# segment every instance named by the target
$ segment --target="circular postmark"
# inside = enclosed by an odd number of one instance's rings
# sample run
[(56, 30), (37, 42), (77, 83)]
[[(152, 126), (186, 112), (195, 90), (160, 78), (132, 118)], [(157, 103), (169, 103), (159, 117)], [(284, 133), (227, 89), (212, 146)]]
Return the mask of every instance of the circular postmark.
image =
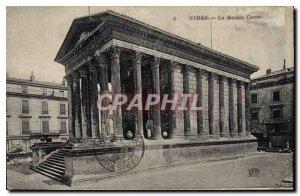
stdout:
[(138, 134), (137, 133), (133, 139), (127, 140), (122, 137), (116, 137), (115, 135), (113, 140), (106, 140), (98, 147), (98, 151), (102, 152), (95, 154), (96, 159), (99, 164), (106, 169), (113, 172), (125, 172), (130, 170), (134, 168), (139, 164), (143, 157), (145, 148), (144, 144), (143, 137)]

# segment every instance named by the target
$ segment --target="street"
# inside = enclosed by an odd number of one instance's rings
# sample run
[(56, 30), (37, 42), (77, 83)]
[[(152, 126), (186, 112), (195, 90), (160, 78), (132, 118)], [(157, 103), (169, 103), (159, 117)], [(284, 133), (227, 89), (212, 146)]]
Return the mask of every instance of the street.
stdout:
[[(83, 189), (93, 190), (97, 189), (102, 190), (122, 190), (126, 189), (131, 190), (184, 190), (207, 189), (211, 190), (218, 189), (229, 189), (233, 190), (238, 189), (282, 189), (283, 187), (279, 185), (283, 179), (293, 175), (293, 153), (270, 153), (262, 152), (255, 155), (248, 157), (232, 160), (199, 163), (181, 166), (167, 168), (148, 171), (113, 177), (109, 179), (105, 179), (93, 184), (87, 184), (71, 187), (69, 187), (47, 177), (29, 170), (23, 171), (29, 168), (22, 168), (18, 170), (10, 166), (7, 170), (7, 189), (49, 189), (53, 190), (62, 189), (74, 189), (85, 190)], [(292, 183), (288, 183), (286, 187), (292, 187)]]

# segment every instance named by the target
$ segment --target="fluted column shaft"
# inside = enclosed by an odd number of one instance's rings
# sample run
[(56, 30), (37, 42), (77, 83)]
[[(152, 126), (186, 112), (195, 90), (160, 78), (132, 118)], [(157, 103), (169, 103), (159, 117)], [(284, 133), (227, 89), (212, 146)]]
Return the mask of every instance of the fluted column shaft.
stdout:
[(68, 91), (67, 95), (68, 101), (68, 124), (69, 136), (69, 140), (72, 142), (75, 136), (74, 122), (73, 109), (74, 101), (73, 85), (73, 81), (72, 76), (68, 76), (66, 77), (67, 83), (67, 87)]
[(237, 110), (237, 90), (236, 81), (235, 79), (231, 79), (230, 81), (229, 90), (229, 110), (230, 128), (230, 135), (234, 137), (236, 137), (238, 134), (238, 127)]
[(97, 70), (95, 66), (94, 67), (93, 62), (90, 62), (89, 65), (89, 75), (90, 95), (90, 106), (89, 104), (91, 115), (91, 136), (94, 138), (98, 138), (100, 137), (99, 126), (99, 111), (97, 105), (98, 96), (97, 81)]
[[(173, 61), (171, 61), (170, 64), (170, 93), (171, 99), (173, 99), (175, 95), (176, 91), (175, 86), (175, 75), (176, 67), (178, 64), (177, 62)], [(169, 138), (173, 138), (176, 134), (177, 130), (176, 123), (176, 110), (170, 110), (170, 133)]]
[(79, 75), (76, 71), (73, 75), (73, 83), (74, 101), (74, 118), (75, 134), (75, 138), (80, 139), (78, 138), (82, 138), (81, 118), (81, 111), (80, 94), (80, 88)]
[(214, 135), (214, 75), (212, 72), (209, 76), (208, 87), (208, 108), (209, 124), (209, 133), (210, 135)]
[(81, 108), (81, 116), (82, 124), (81, 122), (82, 128), (82, 137), (85, 138), (87, 137), (87, 102), (87, 73), (85, 69), (83, 68), (82, 68), (79, 70), (80, 74), (80, 86), (81, 92), (80, 90)]
[(224, 76), (220, 76), (219, 83), (219, 112), (220, 116), (219, 114), (220, 124), (220, 134), (221, 136), (225, 136), (226, 135), (225, 130), (225, 126), (224, 128), (225, 123), (224, 120), (225, 115), (224, 102), (224, 82), (225, 78)]
[[(190, 73), (189, 73), (191, 68), (187, 65), (186, 64), (183, 68), (183, 92), (184, 94), (188, 94), (190, 93), (189, 78)], [(188, 110), (184, 110), (184, 132), (186, 137), (192, 136), (191, 135), (191, 130), (190, 115), (190, 111)], [(189, 109), (189, 101), (188, 99), (187, 106)]]
[[(160, 101), (159, 103), (153, 106), (153, 129), (154, 127), (153, 134), (153, 139), (160, 139), (162, 138), (161, 129), (161, 124)], [(152, 63), (152, 70), (153, 82), (153, 86), (154, 94), (160, 96), (160, 77), (159, 72), (160, 60), (158, 57), (154, 57), (154, 59)]]
[(250, 134), (250, 113), (249, 104), (250, 106), (249, 101), (250, 97), (249, 88), (249, 84), (247, 83), (245, 83), (245, 104), (246, 120), (246, 135), (249, 136), (250, 136), (251, 132)]
[(197, 103), (197, 107), (202, 107), (201, 110), (197, 110), (197, 129), (198, 137), (204, 137), (203, 122), (203, 106), (202, 101), (203, 97), (202, 96), (203, 94), (202, 89), (203, 91), (202, 84), (203, 74), (202, 76), (203, 71), (200, 69), (198, 69), (196, 73), (196, 86), (198, 97)]
[(245, 130), (244, 123), (245, 117), (244, 106), (245, 106), (243, 102), (243, 88), (244, 83), (241, 81), (240, 80), (237, 84), (237, 93), (238, 109), (238, 135), (241, 136), (245, 136)]
[[(121, 86), (120, 67), (120, 52), (121, 54), (120, 48), (117, 47), (113, 47), (111, 50), (111, 77), (112, 93), (112, 97), (113, 101), (115, 99), (115, 95), (120, 94), (121, 94)], [(113, 125), (114, 135), (121, 136), (119, 137), (123, 136), (122, 119), (122, 111), (121, 106), (118, 105), (114, 111), (113, 109)]]
[[(134, 73), (135, 79), (134, 77), (135, 87), (135, 94), (140, 96), (141, 98), (142, 96), (142, 87), (141, 72), (141, 68), (142, 54), (138, 52), (135, 52), (133, 56), (133, 61)], [(138, 109), (136, 110), (135, 117), (136, 122), (135, 124), (136, 130), (135, 130), (139, 135), (143, 137), (143, 111)]]
[[(96, 52), (95, 54), (95, 58), (97, 61), (100, 68), (99, 74), (100, 92), (101, 95), (108, 95), (108, 61), (106, 57), (103, 53)], [(109, 136), (109, 110), (101, 110), (101, 135), (104, 137)], [(101, 106), (105, 108), (109, 105), (109, 100), (106, 96), (102, 101)]]

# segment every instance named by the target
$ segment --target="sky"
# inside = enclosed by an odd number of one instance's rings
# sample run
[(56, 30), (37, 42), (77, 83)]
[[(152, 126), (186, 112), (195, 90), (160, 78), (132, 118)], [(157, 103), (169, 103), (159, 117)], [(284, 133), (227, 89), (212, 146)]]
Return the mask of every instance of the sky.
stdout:
[[(251, 75), (251, 78), (265, 74), (266, 70), (270, 68), (275, 71), (283, 68), (283, 59), (286, 59), (286, 67), (294, 67), (293, 20), (293, 11), (291, 7), (169, 7), (90, 7), (90, 12), (93, 13), (111, 10), (124, 14), (182, 37), (201, 44), (260, 67), (259, 71)], [(6, 27), (6, 70), (10, 77), (15, 77), (28, 79), (33, 70), (36, 80), (61, 83), (64, 75), (64, 66), (53, 61), (67, 33), (74, 18), (90, 14), (88, 7), (77, 6), (75, 7), (7, 7), (6, 12), (6, 18), (7, 22)], [(216, 20), (190, 20), (190, 16), (201, 16), (216, 17)], [(229, 16), (243, 16), (244, 19), (231, 20), (225, 19)], [(259, 19), (247, 19), (247, 16), (259, 16)], [(218, 17), (222, 18), (224, 15), (224, 20), (217, 20)]]

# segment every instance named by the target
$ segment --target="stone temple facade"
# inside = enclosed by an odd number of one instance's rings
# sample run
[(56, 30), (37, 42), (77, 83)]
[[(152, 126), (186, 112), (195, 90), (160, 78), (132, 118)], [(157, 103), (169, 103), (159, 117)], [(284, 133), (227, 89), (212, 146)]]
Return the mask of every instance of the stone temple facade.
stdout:
[[(251, 74), (257, 71), (258, 67), (208, 48), (121, 14), (111, 11), (104, 12), (74, 19), (63, 43), (56, 56), (55, 61), (65, 66), (66, 79), (68, 84), (69, 128), (69, 146), (64, 151), (65, 159), (65, 167), (64, 178), (68, 184), (80, 182), (77, 176), (102, 174), (107, 172), (95, 165), (95, 161), (91, 154), (102, 156), (94, 146), (92, 151), (88, 141), (106, 142), (112, 135), (126, 139), (129, 131), (133, 132), (133, 138), (141, 137), (145, 142), (145, 151), (143, 159), (137, 168), (141, 169), (157, 167), (200, 159), (213, 157), (237, 155), (255, 151), (257, 143), (246, 127), (246, 98)], [(197, 106), (203, 109), (194, 111), (160, 110), (159, 103), (148, 111), (129, 111), (120, 106), (112, 113), (113, 135), (109, 132), (109, 123), (110, 117), (107, 111), (98, 112), (97, 105), (98, 95), (108, 94), (110, 85), (112, 95), (119, 94), (133, 95), (140, 94), (143, 98), (149, 94), (168, 95), (173, 96), (177, 94), (198, 94)], [(110, 102), (106, 99), (101, 106), (107, 106)], [(109, 149), (104, 153), (110, 153)]]
[[(199, 111), (178, 112), (174, 111), (161, 112), (157, 106), (151, 113), (137, 112), (135, 117), (124, 118), (125, 112), (121, 108), (113, 115), (114, 131), (116, 135), (123, 135), (123, 127), (129, 127), (147, 137), (145, 129), (146, 121), (153, 120), (154, 124), (150, 140), (162, 137), (161, 133), (167, 131), (166, 139), (178, 136), (204, 137), (209, 136), (215, 137), (230, 136), (234, 137), (249, 135), (246, 125), (246, 117), (245, 112), (246, 104), (245, 97), (247, 93), (250, 74), (258, 70), (258, 67), (215, 51), (203, 46), (184, 39), (115, 12), (110, 11), (102, 13), (75, 19), (54, 61), (64, 65), (66, 70), (66, 78), (68, 82), (70, 117), (69, 125), (71, 136), (78, 139), (89, 137), (106, 136), (108, 115), (102, 112), (100, 125), (98, 122), (99, 114), (95, 108), (98, 96), (98, 86), (100, 86), (100, 94), (108, 93), (108, 83), (112, 84), (112, 93), (139, 94), (145, 96), (149, 93), (162, 94), (181, 94), (185, 93), (198, 94), (198, 103), (203, 109)], [(136, 124), (132, 123), (132, 118)]]

